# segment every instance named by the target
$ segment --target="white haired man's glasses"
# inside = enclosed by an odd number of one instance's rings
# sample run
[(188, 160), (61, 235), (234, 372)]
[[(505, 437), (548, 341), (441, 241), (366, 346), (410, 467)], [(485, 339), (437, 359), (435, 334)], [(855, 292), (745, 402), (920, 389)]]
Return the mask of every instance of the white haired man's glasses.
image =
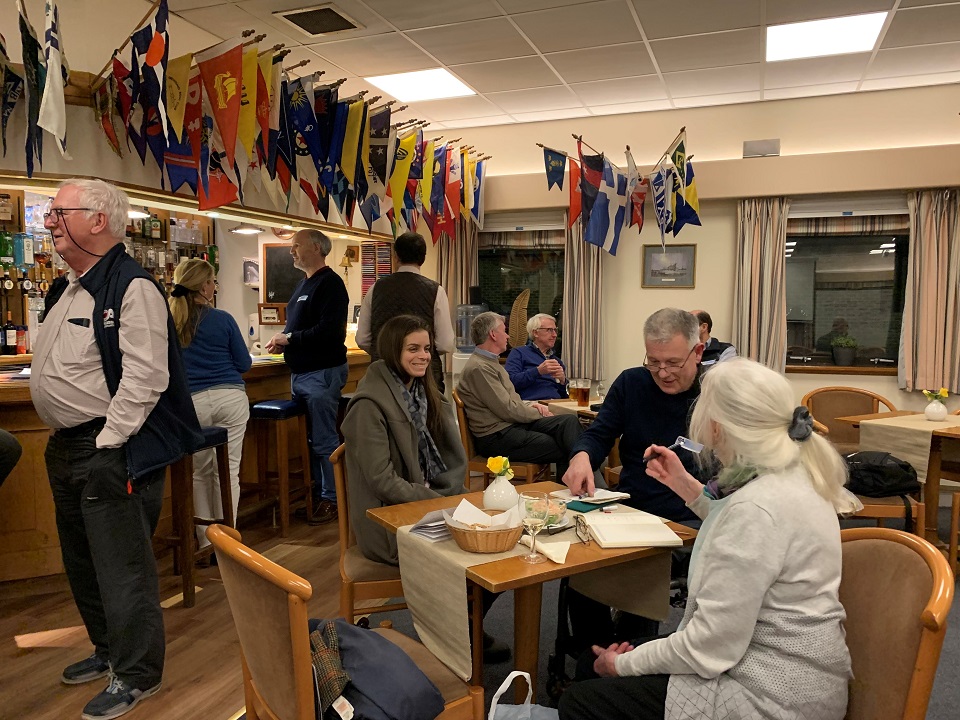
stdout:
[(692, 354), (696, 346), (693, 347), (683, 361), (678, 363), (669, 361), (663, 363), (657, 362), (649, 362), (645, 356), (643, 364), (651, 373), (656, 373), (661, 371), (676, 372), (683, 368)]
[(45, 223), (53, 216), (55, 216), (55, 222), (59, 222), (63, 220), (65, 212), (78, 211), (95, 212), (95, 209), (83, 207), (73, 208), (68, 208), (58, 207), (56, 208), (51, 208), (48, 212), (44, 212), (42, 216)]

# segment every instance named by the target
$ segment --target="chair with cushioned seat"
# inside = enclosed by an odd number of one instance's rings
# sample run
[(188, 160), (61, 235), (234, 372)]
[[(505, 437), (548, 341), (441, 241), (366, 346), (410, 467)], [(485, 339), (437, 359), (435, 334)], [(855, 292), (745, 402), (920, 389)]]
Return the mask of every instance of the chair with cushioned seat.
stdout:
[(405, 602), (362, 608), (355, 607), (358, 601), (374, 600), (404, 597), (399, 567), (370, 560), (363, 555), (356, 543), (356, 538), (350, 526), (349, 515), (349, 499), (345, 461), (345, 445), (341, 444), (329, 457), (333, 467), (337, 493), (340, 556), (339, 563), (341, 580), (340, 601), (340, 615), (353, 624), (357, 614), (367, 614), (407, 609)]
[(925, 717), (946, 631), (946, 620), (953, 600), (954, 578), (943, 555), (927, 541), (915, 535), (884, 528), (852, 528), (841, 531), (843, 561), (839, 596), (846, 612), (845, 632), (852, 663), (852, 675), (846, 720), (921, 720)]
[(815, 389), (807, 393), (801, 402), (817, 420), (825, 425), (829, 432), (828, 438), (842, 455), (859, 450), (859, 429), (849, 424), (837, 421), (838, 417), (867, 414), (880, 412), (881, 404), (889, 411), (896, 411), (896, 407), (889, 400), (878, 394), (861, 388), (841, 386), (829, 386)]
[[(476, 454), (473, 444), (473, 438), (468, 426), (464, 405), (457, 391), (453, 389), (452, 396), (455, 404), (461, 440), (468, 462), (465, 478), (465, 489), (470, 489), (471, 472), (481, 473), (484, 489), (493, 478), (493, 474), (487, 467), (487, 457)], [(539, 481), (549, 481), (551, 477), (550, 465), (533, 463), (511, 461), (510, 466), (514, 473), (514, 478), (522, 478), (527, 484)]]
[(179, 574), (182, 580), (183, 606), (189, 608), (195, 604), (195, 562), (208, 557), (214, 552), (211, 545), (197, 549), (195, 526), (219, 523), (231, 526), (234, 524), (228, 449), (228, 433), (226, 428), (217, 426), (201, 427), (204, 440), (196, 452), (209, 449), (215, 449), (217, 460), (217, 469), (223, 517), (214, 519), (199, 518), (194, 515), (193, 474), (193, 455), (187, 454), (170, 466), (172, 523), (173, 527), (170, 535), (158, 536), (157, 540), (174, 549), (174, 574)]
[[(304, 405), (294, 400), (266, 400), (251, 405), (250, 419), (256, 422), (257, 472), (258, 480), (256, 484), (242, 483), (242, 487), (255, 487), (261, 501), (250, 509), (255, 511), (275, 503), (279, 505), (280, 537), (288, 536), (291, 494), (295, 496), (304, 495), (307, 509), (307, 517), (311, 517), (313, 504), (306, 410)], [(298, 436), (301, 468), (291, 470), (289, 459), (289, 436), (288, 421), (295, 418), (298, 422)], [(275, 441), (276, 473), (268, 472), (268, 467), (271, 427), (275, 430)], [(302, 486), (291, 491), (290, 478), (299, 475), (302, 479)], [(277, 487), (277, 496), (268, 495), (268, 489), (274, 479)]]
[[(307, 603), (313, 595), (310, 583), (242, 544), (237, 530), (214, 524), (208, 530), (208, 537), (216, 549), (221, 574), (239, 640), (247, 720), (265, 718), (291, 720), (315, 720), (313, 673), (308, 627)], [(438, 716), (439, 720), (484, 720), (483, 688), (466, 684), (419, 643), (393, 630), (373, 630), (401, 648), (438, 688), (445, 702), (445, 710)]]

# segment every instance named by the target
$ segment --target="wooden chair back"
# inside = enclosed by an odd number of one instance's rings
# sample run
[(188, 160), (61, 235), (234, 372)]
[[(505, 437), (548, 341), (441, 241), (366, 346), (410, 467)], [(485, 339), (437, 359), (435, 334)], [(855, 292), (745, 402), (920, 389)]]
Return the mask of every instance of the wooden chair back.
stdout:
[(846, 720), (920, 720), (925, 717), (946, 630), (946, 619), (953, 601), (954, 579), (946, 560), (936, 548), (918, 536), (887, 528), (854, 528), (842, 530), (843, 568), (839, 594), (847, 615), (845, 626), (847, 643), (851, 656), (854, 679), (851, 683)]
[(531, 292), (529, 288), (522, 290), (515, 300), (512, 306), (509, 318), (509, 342), (512, 347), (520, 347), (526, 344), (529, 336), (526, 327), (528, 319), (528, 305)]
[(214, 546), (222, 579), (240, 642), (246, 716), (250, 720), (265, 718), (272, 720), (315, 720), (312, 667), (308, 631), (307, 601), (312, 597), (312, 587), (308, 582), (243, 545), (236, 530), (220, 525), (211, 525), (206, 535)]
[(815, 389), (806, 394), (801, 401), (808, 409), (815, 419), (828, 428), (830, 440), (841, 453), (856, 451), (859, 447), (859, 429), (835, 419), (839, 417), (880, 412), (881, 404), (887, 410), (893, 411), (897, 409), (891, 402), (879, 394), (859, 388), (842, 386), (832, 386)]

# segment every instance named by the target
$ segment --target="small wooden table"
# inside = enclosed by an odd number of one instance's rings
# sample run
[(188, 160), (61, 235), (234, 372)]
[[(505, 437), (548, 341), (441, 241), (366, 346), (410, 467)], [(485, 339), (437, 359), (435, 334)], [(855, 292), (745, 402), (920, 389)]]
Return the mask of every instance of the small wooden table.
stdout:
[[(481, 607), (481, 588), (496, 593), (514, 589), (514, 647), (516, 668), (530, 673), (532, 689), (536, 694), (542, 591), (542, 583), (549, 581), (670, 551), (672, 548), (639, 547), (614, 549), (603, 549), (594, 541), (587, 545), (577, 542), (574, 535), (565, 563), (561, 565), (550, 562), (532, 565), (515, 556), (467, 567), (466, 572), (474, 607)], [(482, 505), (482, 492), (431, 499), (367, 510), (367, 516), (394, 534), (401, 527), (417, 523), (427, 512), (455, 507), (464, 498), (476, 505)], [(473, 679), (483, 678), (482, 644), (475, 641), (472, 654)], [(549, 492), (565, 489), (563, 485), (551, 482), (541, 482), (523, 486), (523, 490)], [(669, 526), (688, 544), (693, 543), (697, 531), (670, 521)], [(474, 612), (472, 620), (472, 637), (480, 637), (482, 632), (482, 615)], [(526, 696), (521, 684), (516, 689), (517, 702), (521, 704)]]
[(899, 411), (891, 411), (839, 417), (835, 419), (840, 422), (844, 422), (850, 424), (855, 428), (859, 428), (861, 422), (869, 420), (900, 417), (904, 417), (919, 414), (917, 411), (903, 410)]

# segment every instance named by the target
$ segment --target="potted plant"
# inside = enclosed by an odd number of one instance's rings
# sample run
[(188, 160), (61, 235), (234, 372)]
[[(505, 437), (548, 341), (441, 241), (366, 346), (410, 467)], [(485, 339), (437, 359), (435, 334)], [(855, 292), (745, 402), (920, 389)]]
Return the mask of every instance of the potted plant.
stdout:
[(850, 366), (854, 365), (856, 355), (857, 343), (855, 339), (848, 335), (839, 335), (831, 341), (832, 352), (835, 365), (842, 366)]

